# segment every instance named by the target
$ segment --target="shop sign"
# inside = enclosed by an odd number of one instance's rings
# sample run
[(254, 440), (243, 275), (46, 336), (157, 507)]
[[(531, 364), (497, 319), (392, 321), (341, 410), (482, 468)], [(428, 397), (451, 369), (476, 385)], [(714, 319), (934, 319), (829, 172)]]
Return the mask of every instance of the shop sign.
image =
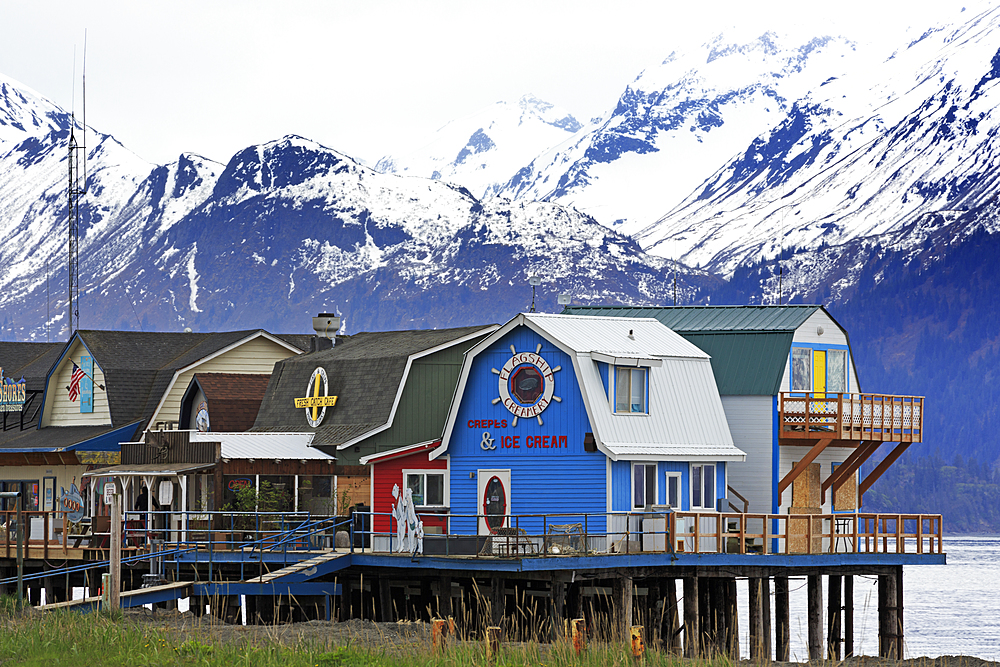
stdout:
[(294, 399), (295, 408), (305, 408), (306, 419), (311, 427), (318, 427), (322, 422), (325, 416), (327, 407), (334, 407), (338, 397), (328, 395), (329, 386), (327, 373), (323, 367), (317, 367), (313, 372), (308, 384), (305, 397)]
[(197, 411), (195, 420), (198, 432), (208, 432), (210, 429), (210, 422), (207, 402), (203, 400), (200, 404)]
[(23, 377), (19, 380), (15, 382), (10, 378), (4, 376), (2, 367), (0, 367), (0, 413), (5, 413), (14, 412), (18, 413), (22, 412), (26, 397), (26, 382)]
[(245, 488), (249, 488), (254, 486), (254, 480), (247, 478), (235, 478), (229, 480), (227, 486), (230, 491), (237, 492)]
[(538, 344), (535, 352), (517, 352), (514, 346), (510, 346), (512, 356), (499, 371), (494, 368), (490, 370), (498, 376), (498, 397), (492, 403), (502, 403), (506, 409), (514, 415), (512, 426), (516, 427), (520, 418), (536, 418), (539, 426), (543, 425), (541, 414), (553, 401), (561, 402), (561, 398), (554, 395), (554, 374), (561, 370), (561, 366), (551, 367), (539, 354), (542, 344)]

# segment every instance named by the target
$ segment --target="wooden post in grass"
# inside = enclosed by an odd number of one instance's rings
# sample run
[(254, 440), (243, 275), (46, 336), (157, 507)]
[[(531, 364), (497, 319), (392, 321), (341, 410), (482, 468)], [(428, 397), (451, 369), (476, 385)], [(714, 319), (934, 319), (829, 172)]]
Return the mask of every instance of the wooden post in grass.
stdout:
[(643, 639), (643, 626), (631, 626), (629, 634), (630, 636), (630, 644), (632, 657), (635, 659), (640, 659), (644, 656), (645, 646)]
[(487, 660), (494, 660), (499, 653), (501, 640), (501, 628), (497, 626), (491, 626), (486, 628), (486, 644)]
[(573, 646), (575, 654), (579, 657), (586, 649), (586, 621), (582, 618), (578, 618), (571, 621), (571, 633)]
[(111, 496), (111, 514), (110, 561), (109, 568), (111, 577), (109, 583), (110, 587), (109, 606), (112, 611), (120, 609), (121, 569), (122, 525), (121, 503), (122, 497), (117, 488), (117, 483), (115, 491)]
[(444, 651), (449, 627), (447, 620), (438, 618), (432, 620), (432, 649), (434, 653), (439, 653)]

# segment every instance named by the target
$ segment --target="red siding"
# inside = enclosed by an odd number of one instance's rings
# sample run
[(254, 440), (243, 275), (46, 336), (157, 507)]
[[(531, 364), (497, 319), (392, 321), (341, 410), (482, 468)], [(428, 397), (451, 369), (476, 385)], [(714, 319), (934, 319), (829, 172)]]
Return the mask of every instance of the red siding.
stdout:
[[(398, 485), (402, 491), (403, 485), (403, 470), (448, 470), (447, 457), (442, 457), (433, 461), (428, 461), (428, 452), (421, 452), (383, 462), (372, 463), (373, 511), (379, 514), (375, 517), (374, 528), (376, 532), (390, 532), (390, 517), (394, 500), (392, 493), (393, 486)], [(439, 526), (446, 532), (446, 522), (444, 518), (437, 518), (430, 515), (421, 515), (425, 528), (429, 526)]]

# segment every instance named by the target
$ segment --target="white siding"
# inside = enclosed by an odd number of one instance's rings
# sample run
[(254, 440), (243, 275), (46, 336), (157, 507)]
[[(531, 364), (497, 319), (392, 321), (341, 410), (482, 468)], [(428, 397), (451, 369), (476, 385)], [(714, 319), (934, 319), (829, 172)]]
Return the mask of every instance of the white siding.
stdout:
[[(726, 466), (728, 483), (732, 487), (749, 501), (749, 511), (753, 513), (772, 513), (772, 482), (773, 396), (722, 396), (722, 403), (735, 446), (747, 454), (745, 462), (732, 462)], [(743, 507), (739, 499), (729, 494), (733, 506)]]
[(181, 400), (195, 373), (222, 373), (267, 374), (272, 373), (275, 363), (296, 354), (287, 348), (271, 341), (262, 336), (258, 336), (209, 360), (190, 368), (176, 376), (173, 383), (149, 422), (151, 429), (158, 422), (179, 422), (180, 406)]
[[(820, 464), (820, 483), (826, 481), (832, 473), (832, 463), (843, 463), (854, 450), (848, 447), (828, 447), (813, 461)], [(778, 476), (779, 481), (791, 471), (793, 462), (798, 461), (809, 452), (809, 446), (795, 446), (783, 445), (780, 449), (780, 454)], [(788, 485), (782, 495), (779, 513), (786, 514), (792, 502), (792, 485)], [(822, 506), (822, 513), (830, 513), (832, 509), (832, 494), (828, 488), (825, 501)]]
[[(847, 336), (837, 323), (823, 310), (818, 309), (793, 333), (793, 345), (800, 344), (807, 346), (812, 344), (831, 345), (848, 345)], [(850, 369), (847, 389), (849, 393), (856, 393), (860, 391), (853, 355), (850, 355)], [(779, 391), (789, 391), (791, 386), (789, 361), (786, 357), (785, 366)], [(824, 330), (823, 335), (817, 334), (817, 329), (820, 325)]]
[(81, 356), (92, 356), (78, 338), (71, 347), (69, 354), (65, 355), (49, 380), (45, 397), (42, 426), (108, 425), (112, 423), (109, 410), (107, 392), (96, 385), (106, 385), (103, 371), (94, 359), (93, 413), (81, 413), (79, 397), (74, 403), (69, 400), (67, 388), (72, 374), (73, 363), (80, 365)]

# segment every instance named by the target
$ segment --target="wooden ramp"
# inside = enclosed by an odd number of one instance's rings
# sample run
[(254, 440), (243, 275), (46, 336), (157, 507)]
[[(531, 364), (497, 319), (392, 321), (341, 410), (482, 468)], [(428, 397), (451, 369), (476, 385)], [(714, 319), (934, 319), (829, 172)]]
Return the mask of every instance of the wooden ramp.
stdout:
[(349, 553), (328, 552), (292, 565), (248, 579), (244, 583), (287, 583), (308, 581), (348, 567), (350, 563)]
[[(192, 582), (173, 582), (161, 585), (121, 592), (119, 597), (121, 609), (138, 607), (148, 604), (180, 599), (191, 595), (192, 589)], [(40, 610), (72, 609), (84, 611), (96, 610), (99, 606), (101, 599), (99, 595), (75, 600), (43, 605), (36, 608)]]

